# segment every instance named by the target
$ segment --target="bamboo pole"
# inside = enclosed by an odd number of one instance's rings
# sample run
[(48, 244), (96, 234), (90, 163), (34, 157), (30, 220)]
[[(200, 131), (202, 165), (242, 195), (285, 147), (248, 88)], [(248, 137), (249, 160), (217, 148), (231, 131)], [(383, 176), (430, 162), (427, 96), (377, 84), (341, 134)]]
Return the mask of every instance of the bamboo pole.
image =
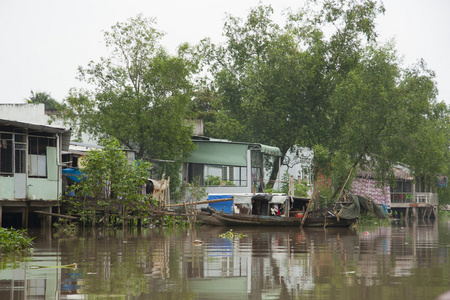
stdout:
[(165, 206), (167, 207), (174, 207), (188, 205), (192, 205), (205, 204), (221, 202), (233, 200), (233, 198), (225, 198), (223, 199), (207, 200), (190, 203), (181, 203), (169, 205)]
[[(188, 187), (188, 174), (189, 164), (190, 163), (186, 164), (186, 174), (185, 189), (183, 197), (183, 203), (185, 210), (186, 214), (187, 212), (186, 199), (186, 195)], [(178, 206), (182, 206), (180, 205), (175, 205)], [(171, 206), (170, 204), (169, 208)]]
[(314, 184), (314, 190), (308, 203), (307, 208), (304, 215), (303, 216), (301, 222), (301, 227), (302, 227), (305, 221), (310, 210), (311, 205), (313, 201), (318, 190), (316, 187), (316, 184)]

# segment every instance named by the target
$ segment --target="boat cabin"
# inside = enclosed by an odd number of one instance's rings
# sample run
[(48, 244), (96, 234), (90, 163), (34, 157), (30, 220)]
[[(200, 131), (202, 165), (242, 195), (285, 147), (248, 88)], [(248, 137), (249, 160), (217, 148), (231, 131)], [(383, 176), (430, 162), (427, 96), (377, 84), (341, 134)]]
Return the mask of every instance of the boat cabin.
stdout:
[(302, 217), (310, 200), (307, 198), (294, 197), (284, 194), (250, 193), (248, 194), (212, 194), (208, 195), (208, 200), (213, 201), (224, 199), (222, 202), (213, 202), (208, 205), (218, 211), (235, 215), (242, 214), (268, 216), (293, 217)]

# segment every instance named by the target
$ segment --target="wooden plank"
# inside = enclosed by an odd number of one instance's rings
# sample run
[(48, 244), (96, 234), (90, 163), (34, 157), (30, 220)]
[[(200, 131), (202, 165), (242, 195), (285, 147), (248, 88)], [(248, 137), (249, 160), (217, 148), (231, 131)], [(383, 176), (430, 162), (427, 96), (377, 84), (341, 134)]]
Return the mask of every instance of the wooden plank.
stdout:
[(59, 217), (71, 219), (78, 219), (78, 217), (66, 215), (54, 213), (42, 211), (33, 211), (36, 213), (48, 215)]

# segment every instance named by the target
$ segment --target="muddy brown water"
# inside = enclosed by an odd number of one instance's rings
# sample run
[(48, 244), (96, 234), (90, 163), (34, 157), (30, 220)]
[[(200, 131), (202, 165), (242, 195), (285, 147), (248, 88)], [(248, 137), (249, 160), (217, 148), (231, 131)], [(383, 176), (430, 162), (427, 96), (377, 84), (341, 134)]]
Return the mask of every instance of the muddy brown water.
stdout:
[[(142, 229), (86, 231), (73, 239), (54, 239), (50, 231), (29, 229), (30, 235), (36, 236), (33, 252), (27, 259), (2, 260), (0, 275), (0, 299), (347, 299), (435, 299), (450, 289), (450, 219), (442, 219), (435, 221), (396, 222), (387, 227), (372, 226), (355, 230), (345, 229), (301, 228), (233, 228), (234, 232), (246, 235), (240, 238), (230, 239), (221, 238), (220, 234), (227, 232), (229, 228), (221, 227), (200, 227), (195, 229), (149, 228)], [(75, 263), (78, 268), (60, 267)]]

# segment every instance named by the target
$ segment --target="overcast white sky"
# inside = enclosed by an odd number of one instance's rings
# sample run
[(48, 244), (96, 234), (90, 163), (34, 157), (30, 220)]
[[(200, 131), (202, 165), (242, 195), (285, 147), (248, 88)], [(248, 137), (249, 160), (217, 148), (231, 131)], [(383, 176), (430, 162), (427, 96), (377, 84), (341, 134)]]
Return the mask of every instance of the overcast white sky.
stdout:
[[(184, 42), (195, 44), (205, 37), (210, 37), (216, 42), (220, 42), (225, 14), (229, 13), (235, 16), (245, 17), (251, 8), (259, 4), (260, 0), (126, 0), (38, 0), (0, 0), (0, 103), (23, 103), (25, 98), (30, 97), (30, 91), (50, 93), (52, 97), (59, 101), (66, 97), (71, 87), (81, 87), (82, 83), (75, 79), (78, 66), (86, 66), (90, 60), (98, 61), (101, 56), (106, 56), (103, 35), (103, 31), (108, 31), (115, 23), (124, 21), (141, 13), (146, 17), (155, 17), (157, 21), (156, 27), (167, 34), (162, 43), (168, 51), (174, 52), (177, 46)], [(378, 19), (378, 31), (383, 39), (395, 38), (399, 53), (404, 55), (406, 66), (422, 58), (427, 62), (429, 68), (435, 71), (440, 93), (438, 99), (450, 103), (450, 0), (384, 0), (386, 14)], [(271, 4), (278, 15), (288, 6), (295, 10), (303, 4), (303, 0), (261, 0), (262, 4)]]

